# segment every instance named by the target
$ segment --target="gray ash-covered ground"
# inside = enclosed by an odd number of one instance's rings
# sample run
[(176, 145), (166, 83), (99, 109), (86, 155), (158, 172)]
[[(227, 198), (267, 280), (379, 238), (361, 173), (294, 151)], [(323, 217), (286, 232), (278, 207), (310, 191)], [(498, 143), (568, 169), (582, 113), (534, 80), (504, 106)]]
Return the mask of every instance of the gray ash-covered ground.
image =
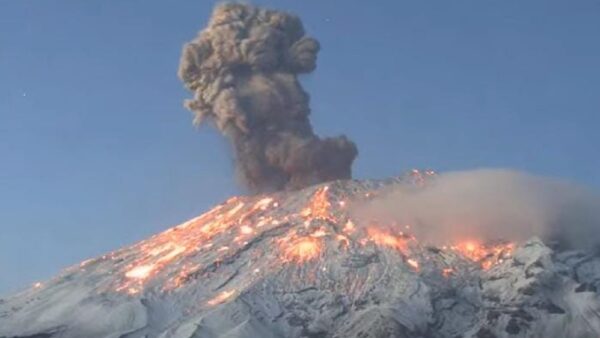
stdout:
[(523, 243), (450, 243), (446, 246), (429, 246), (414, 238), (407, 226), (367, 223), (353, 219), (351, 209), (358, 203), (384, 192), (395, 185), (422, 184), (423, 172), (411, 176), (383, 181), (337, 181), (294, 192), (283, 192), (262, 196), (232, 198), (205, 214), (139, 243), (67, 269), (55, 278), (0, 301), (0, 337), (119, 337), (124, 338), (159, 337), (163, 338), (262, 337), (599, 337), (600, 333), (600, 257), (588, 253), (553, 249), (535, 238)]

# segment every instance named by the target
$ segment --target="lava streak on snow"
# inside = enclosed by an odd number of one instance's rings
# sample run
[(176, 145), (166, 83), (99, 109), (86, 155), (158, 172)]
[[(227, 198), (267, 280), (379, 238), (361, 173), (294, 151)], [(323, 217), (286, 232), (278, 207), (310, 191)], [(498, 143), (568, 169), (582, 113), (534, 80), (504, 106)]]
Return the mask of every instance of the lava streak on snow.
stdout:
[(226, 301), (234, 295), (235, 295), (236, 291), (234, 290), (230, 290), (228, 291), (224, 291), (220, 293), (216, 296), (208, 301), (207, 300), (207, 305), (212, 306), (214, 306), (222, 303)]
[(367, 238), (363, 239), (363, 243), (370, 241), (380, 246), (386, 246), (397, 250), (405, 254), (409, 253), (408, 252), (408, 248), (407, 239), (402, 232), (397, 235), (387, 232), (383, 230), (377, 226), (372, 226), (367, 229)]
[[(339, 188), (335, 183), (307, 189), (300, 193), (277, 193), (269, 196), (253, 197), (234, 197), (200, 216), (137, 244), (122, 257), (123, 253), (119, 252), (109, 254), (110, 259), (122, 261), (119, 281), (114, 289), (136, 295), (147, 287), (158, 285), (162, 291), (171, 291), (183, 286), (193, 277), (198, 278), (216, 271), (223, 262), (229, 262), (249, 251), (256, 280), (267, 270), (313, 264), (327, 260), (327, 255), (347, 253), (371, 245), (378, 249), (401, 255), (409, 268), (416, 272), (420, 271), (424, 257), (416, 252), (422, 252), (425, 245), (409, 233), (410, 225), (363, 224), (351, 217), (348, 210), (353, 203), (377, 193), (374, 188), (354, 191)], [(437, 250), (467, 258), (482, 269), (489, 269), (510, 255), (514, 246), (511, 242), (488, 245), (471, 240), (458, 243), (449, 243)], [(415, 186), (420, 186), (434, 173), (413, 171), (411, 175)], [(226, 291), (215, 296), (206, 304), (217, 304), (225, 301), (233, 295), (235, 291)], [(455, 274), (455, 266), (439, 267), (441, 276), (449, 277)]]
[(320, 255), (322, 248), (322, 244), (320, 240), (316, 238), (312, 237), (308, 237), (304, 238), (301, 238), (291, 243), (286, 244), (282, 243), (283, 259), (286, 262), (291, 262), (299, 264), (315, 259)]
[[(329, 188), (327, 185), (318, 189), (317, 190), (306, 207), (301, 210), (301, 215), (309, 219), (316, 219), (329, 220), (335, 222), (336, 220), (335, 218), (331, 217), (330, 212), (331, 204), (329, 200), (327, 195)], [(339, 206), (343, 207), (343, 203)]]
[(465, 257), (479, 263), (484, 270), (486, 270), (498, 263), (502, 263), (504, 259), (510, 257), (514, 248), (514, 243), (494, 243), (485, 245), (473, 240), (468, 240), (449, 247), (453, 250), (457, 251)]

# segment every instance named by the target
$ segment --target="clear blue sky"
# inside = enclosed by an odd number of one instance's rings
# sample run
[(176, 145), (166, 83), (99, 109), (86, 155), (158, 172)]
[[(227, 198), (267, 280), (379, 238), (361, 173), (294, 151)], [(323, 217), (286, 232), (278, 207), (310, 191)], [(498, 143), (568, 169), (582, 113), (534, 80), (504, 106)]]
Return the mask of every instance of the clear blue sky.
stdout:
[[(238, 192), (233, 180), (227, 145), (212, 129), (191, 127), (191, 115), (182, 106), (182, 100), (189, 96), (176, 77), (180, 48), (204, 26), (214, 2), (202, 0), (178, 1), (122, 0), (54, 1), (0, 0), (0, 294), (19, 289), (34, 281), (49, 278), (67, 266), (133, 242), (185, 220)], [(600, 0), (559, 1), (543, 0), (462, 1), (351, 1), (283, 0), (254, 2), (300, 14), (309, 32), (323, 44), (316, 72), (302, 79), (312, 98), (313, 122), (320, 135), (348, 134), (359, 146), (360, 154), (354, 166), (355, 177), (372, 178), (395, 175), (413, 167), (427, 167), (441, 171), (488, 167), (506, 167), (565, 178), (600, 189), (600, 116)]]

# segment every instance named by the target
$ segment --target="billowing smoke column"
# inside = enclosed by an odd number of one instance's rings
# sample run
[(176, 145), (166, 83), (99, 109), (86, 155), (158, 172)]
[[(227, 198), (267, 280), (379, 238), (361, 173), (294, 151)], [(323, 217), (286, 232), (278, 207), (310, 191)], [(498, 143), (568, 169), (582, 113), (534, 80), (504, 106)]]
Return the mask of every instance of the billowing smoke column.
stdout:
[(258, 8), (243, 4), (223, 4), (216, 7), (206, 29), (184, 47), (179, 68), (179, 76), (187, 88), (194, 93), (194, 98), (186, 101), (186, 107), (195, 114), (195, 123), (199, 124), (207, 120), (213, 123), (234, 145), (237, 172), (242, 182), (251, 192), (259, 193), (283, 189), (297, 189), (320, 182), (351, 177), (351, 165), (358, 152), (354, 143), (344, 136), (322, 139), (314, 134), (308, 117), (310, 113), (308, 94), (303, 90), (297, 78), (298, 74), (309, 73), (315, 69), (319, 43), (314, 39), (306, 36), (301, 22), (298, 17), (286, 13)]

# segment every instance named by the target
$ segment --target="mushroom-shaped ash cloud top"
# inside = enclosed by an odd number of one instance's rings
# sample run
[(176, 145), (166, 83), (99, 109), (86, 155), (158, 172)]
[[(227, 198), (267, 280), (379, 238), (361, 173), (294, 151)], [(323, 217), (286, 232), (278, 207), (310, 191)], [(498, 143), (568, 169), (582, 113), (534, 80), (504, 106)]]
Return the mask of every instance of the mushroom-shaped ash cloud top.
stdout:
[(298, 80), (298, 74), (311, 72), (315, 69), (317, 53), (320, 47), (318, 41), (305, 35), (302, 23), (298, 17), (287, 13), (259, 8), (244, 4), (221, 4), (215, 8), (207, 27), (193, 40), (184, 46), (178, 74), (187, 88), (194, 93), (194, 98), (186, 101), (185, 106), (195, 114), (194, 123), (199, 124), (207, 120), (213, 123), (231, 142), (234, 148), (237, 172), (240, 179), (250, 192), (258, 193), (286, 189), (296, 189), (326, 181), (351, 177), (351, 165), (358, 153), (355, 144), (344, 136), (332, 138), (321, 138), (314, 134), (309, 118), (309, 97)]

